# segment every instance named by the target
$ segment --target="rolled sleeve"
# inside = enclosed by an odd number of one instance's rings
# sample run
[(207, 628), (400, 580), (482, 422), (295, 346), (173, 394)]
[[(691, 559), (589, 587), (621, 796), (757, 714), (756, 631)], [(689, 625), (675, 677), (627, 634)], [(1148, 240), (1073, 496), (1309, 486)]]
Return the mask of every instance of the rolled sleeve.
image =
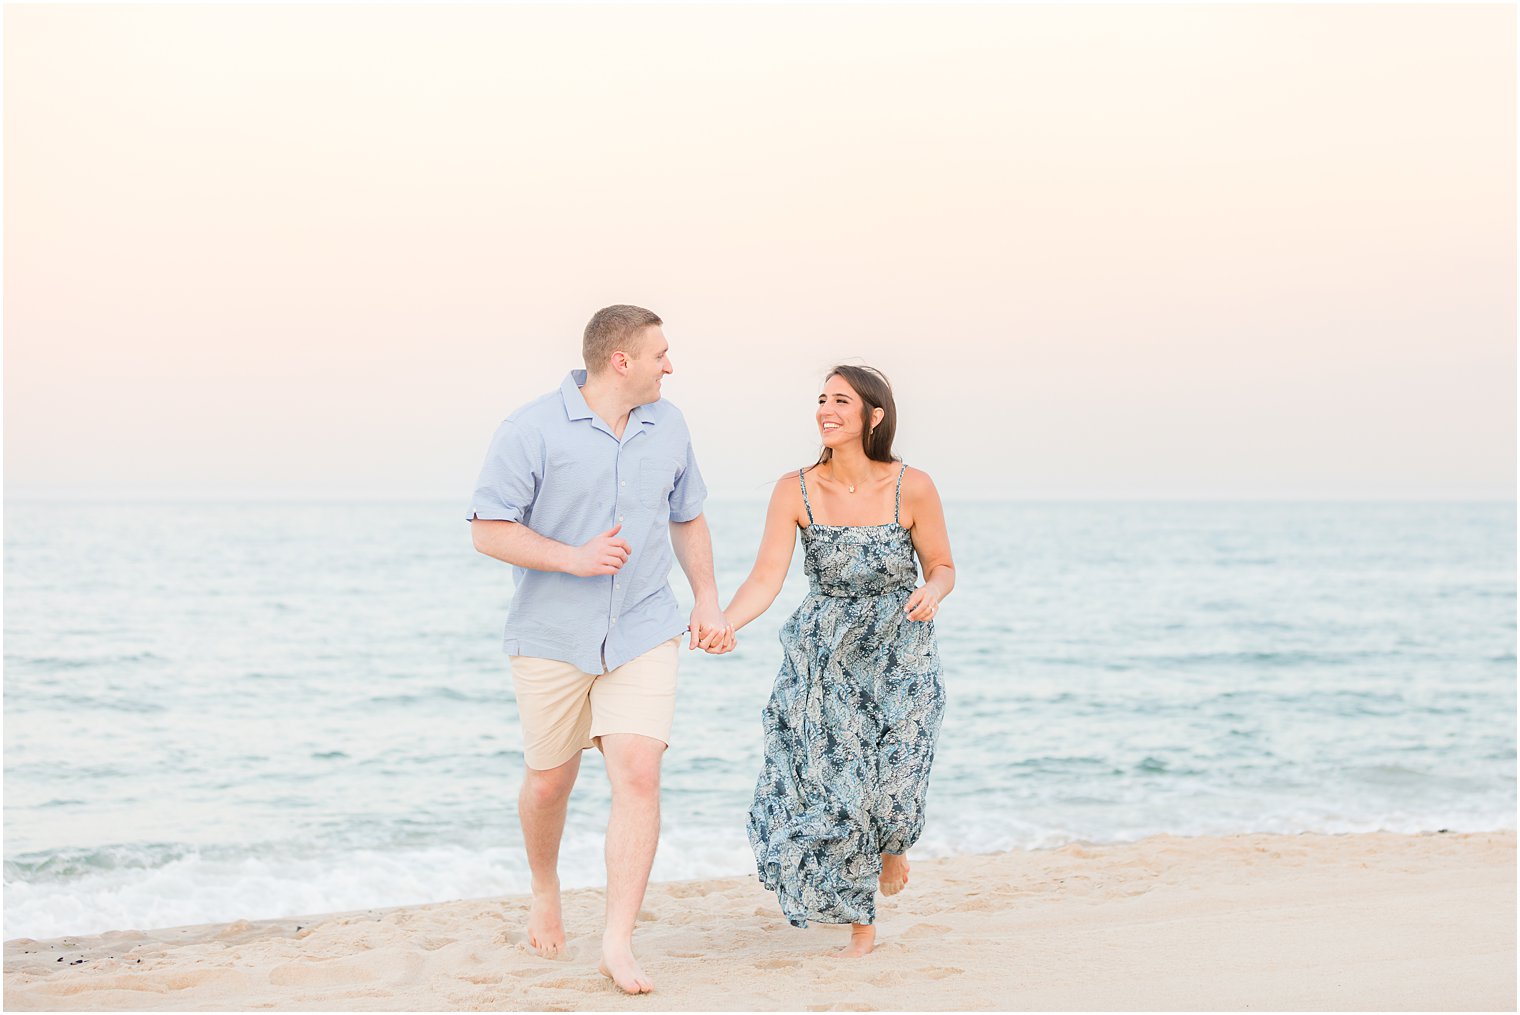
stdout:
[(522, 522), (527, 515), (544, 472), (542, 443), (532, 430), (507, 420), (500, 425), (493, 436), (474, 491), (467, 520), (477, 519)]
[(686, 447), (685, 462), (677, 476), (669, 500), (670, 520), (679, 523), (689, 522), (699, 516), (702, 512), (707, 490), (698, 467), (693, 447), (688, 440)]

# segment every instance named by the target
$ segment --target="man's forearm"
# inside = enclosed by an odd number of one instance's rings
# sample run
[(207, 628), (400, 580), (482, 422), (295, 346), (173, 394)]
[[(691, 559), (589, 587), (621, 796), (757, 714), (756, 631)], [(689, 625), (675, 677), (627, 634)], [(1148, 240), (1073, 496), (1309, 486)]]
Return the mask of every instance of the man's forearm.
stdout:
[(703, 514), (687, 522), (670, 522), (672, 547), (679, 563), (690, 584), (696, 605), (718, 605), (718, 595), (713, 566), (713, 558), (710, 531)]
[(523, 523), (477, 519), (471, 522), (474, 545), (479, 552), (513, 565), (544, 572), (570, 572), (571, 556), (575, 548), (538, 534)]

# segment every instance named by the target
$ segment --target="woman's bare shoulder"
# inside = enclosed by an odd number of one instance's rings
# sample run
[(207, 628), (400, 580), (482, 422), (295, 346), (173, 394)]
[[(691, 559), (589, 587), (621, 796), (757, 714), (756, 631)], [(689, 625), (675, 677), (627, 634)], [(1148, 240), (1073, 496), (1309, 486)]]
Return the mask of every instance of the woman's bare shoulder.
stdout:
[(789, 489), (800, 492), (799, 474), (808, 473), (812, 466), (790, 469), (780, 475), (774, 483), (774, 490)]
[(772, 496), (773, 500), (779, 498), (794, 500), (800, 505), (803, 499), (799, 473), (806, 472), (806, 468), (789, 470), (778, 477), (773, 486)]
[(910, 466), (906, 466), (903, 471), (903, 491), (906, 496), (937, 495), (937, 488), (932, 479), (926, 471)]

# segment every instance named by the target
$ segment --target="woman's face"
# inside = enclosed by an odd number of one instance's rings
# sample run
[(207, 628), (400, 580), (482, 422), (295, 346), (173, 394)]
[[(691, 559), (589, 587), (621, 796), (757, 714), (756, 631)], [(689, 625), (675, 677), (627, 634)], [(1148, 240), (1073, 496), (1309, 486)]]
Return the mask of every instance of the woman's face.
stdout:
[(841, 375), (833, 375), (826, 380), (819, 398), (816, 418), (822, 442), (825, 447), (833, 449), (861, 442), (865, 426), (863, 415), (863, 402), (853, 387)]

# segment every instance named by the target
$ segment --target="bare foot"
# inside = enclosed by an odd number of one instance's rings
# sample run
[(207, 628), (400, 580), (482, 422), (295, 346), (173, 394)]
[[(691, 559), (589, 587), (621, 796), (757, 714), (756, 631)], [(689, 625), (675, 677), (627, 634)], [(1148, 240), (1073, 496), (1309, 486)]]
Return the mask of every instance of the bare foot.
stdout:
[(881, 856), (882, 868), (879, 880), (880, 893), (884, 896), (892, 896), (903, 890), (908, 884), (910, 866), (905, 855), (898, 855), (883, 853)]
[(558, 885), (553, 888), (534, 892), (528, 922), (528, 943), (538, 955), (545, 958), (555, 958), (564, 950), (565, 936), (562, 921)]
[(875, 925), (853, 924), (849, 946), (840, 951), (835, 953), (835, 957), (848, 958), (862, 957), (871, 953), (874, 947), (875, 937)]
[(610, 943), (604, 939), (601, 962), (598, 968), (603, 975), (611, 979), (619, 989), (629, 994), (651, 993), (654, 989), (654, 983), (644, 972), (633, 954), (630, 943), (624, 942)]

